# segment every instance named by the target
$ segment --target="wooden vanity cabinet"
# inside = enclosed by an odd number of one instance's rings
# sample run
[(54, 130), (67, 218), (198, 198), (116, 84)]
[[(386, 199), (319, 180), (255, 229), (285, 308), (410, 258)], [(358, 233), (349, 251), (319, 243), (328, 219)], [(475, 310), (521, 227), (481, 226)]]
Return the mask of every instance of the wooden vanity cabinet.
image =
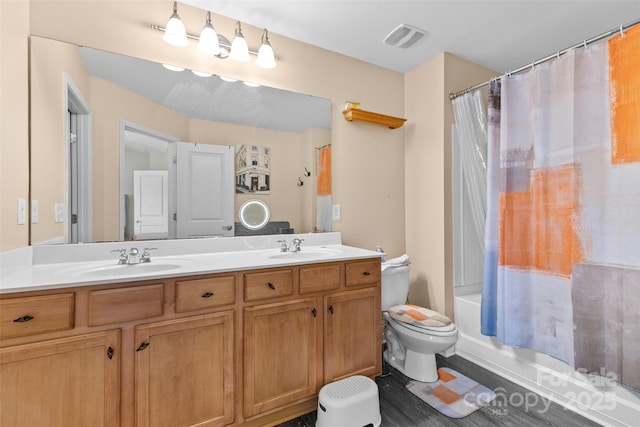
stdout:
[(318, 381), (316, 373), (317, 344), (316, 331), (318, 327), (316, 302), (316, 298), (304, 298), (270, 304), (260, 305), (244, 308), (244, 413), (247, 418), (304, 398), (313, 397), (316, 393)]
[[(298, 267), (293, 274), (293, 294), (277, 302), (261, 301), (257, 298), (244, 299), (253, 303), (244, 307), (244, 415), (248, 418), (306, 399), (315, 398), (324, 384), (355, 374), (373, 377), (381, 373), (381, 360), (380, 259), (373, 260), (311, 264)], [(260, 272), (252, 274), (267, 277), (270, 272)]]
[(374, 334), (370, 331), (380, 331), (380, 296), (374, 287), (357, 290), (335, 293), (324, 297), (324, 383), (332, 382), (353, 375), (375, 376), (381, 372), (381, 333)]
[(120, 426), (120, 330), (105, 331), (0, 348), (0, 426)]
[(137, 426), (222, 426), (232, 423), (234, 419), (234, 343), (233, 312), (223, 312), (176, 319), (137, 326), (135, 330), (135, 393)]
[(374, 377), (381, 372), (379, 258), (362, 260), (331, 262), (172, 278), (0, 295), (0, 320), (4, 335), (0, 337), (0, 426), (181, 426), (274, 425), (316, 409), (319, 388), (334, 380), (356, 374)]

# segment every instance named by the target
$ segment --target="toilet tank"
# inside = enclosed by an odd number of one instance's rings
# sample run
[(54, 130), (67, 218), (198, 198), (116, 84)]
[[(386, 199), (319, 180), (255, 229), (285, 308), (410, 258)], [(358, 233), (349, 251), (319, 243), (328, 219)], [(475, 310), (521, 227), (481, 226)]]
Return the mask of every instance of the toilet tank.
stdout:
[(381, 300), (382, 310), (385, 311), (389, 308), (396, 305), (405, 304), (407, 299), (409, 288), (409, 266), (399, 266), (397, 267), (389, 267), (382, 271)]

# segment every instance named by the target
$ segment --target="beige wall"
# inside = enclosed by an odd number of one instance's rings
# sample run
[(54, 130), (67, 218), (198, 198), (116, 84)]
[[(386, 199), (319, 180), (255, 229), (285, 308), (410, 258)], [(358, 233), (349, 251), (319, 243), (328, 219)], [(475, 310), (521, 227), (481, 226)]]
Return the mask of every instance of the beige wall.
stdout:
[(31, 146), (31, 168), (38, 172), (31, 175), (31, 198), (38, 201), (39, 211), (38, 223), (31, 226), (31, 242), (44, 242), (65, 238), (65, 223), (55, 223), (55, 203), (66, 204), (66, 177), (65, 173), (66, 133), (66, 99), (65, 80), (67, 77), (90, 104), (90, 78), (74, 46), (40, 38), (31, 38), (31, 51), (39, 53), (31, 58), (31, 96), (39, 102), (31, 104)]
[[(252, 65), (204, 58), (193, 45), (185, 49), (171, 47), (162, 42), (160, 33), (149, 28), (150, 24), (165, 24), (171, 9), (171, 1), (127, 1), (126, 14), (119, 1), (65, 2), (30, 2), (30, 27), (34, 34), (161, 62), (170, 63), (330, 99), (332, 103), (333, 201), (342, 207), (342, 220), (334, 221), (333, 229), (343, 232), (343, 243), (372, 249), (379, 243), (392, 257), (407, 253), (413, 258), (411, 300), (452, 315), (452, 221), (450, 167), (450, 138), (451, 108), (448, 98), (449, 91), (461, 89), (491, 77), (494, 73), (444, 53), (404, 75), (273, 34), (269, 37), (280, 59), (277, 69), (263, 70)], [(345, 100), (360, 100), (363, 109), (408, 118), (407, 124), (398, 130), (362, 123), (348, 123), (342, 118), (341, 110)], [(190, 34), (200, 31), (203, 11), (180, 4), (180, 14)], [(216, 29), (223, 34), (232, 35), (235, 21), (214, 14)], [(243, 31), (251, 47), (255, 48), (262, 30), (244, 24)]]
[(412, 257), (410, 301), (436, 310), (449, 316), (453, 317), (453, 217), (451, 167), (451, 126), (453, 122), (453, 110), (448, 97), (449, 93), (463, 89), (495, 76), (495, 72), (449, 54), (443, 53), (405, 74), (405, 109), (408, 119), (405, 136), (406, 225), (407, 229), (407, 252)]
[[(397, 116), (403, 116), (403, 75), (271, 33), (270, 40), (279, 58), (278, 67), (272, 70), (263, 70), (252, 65), (208, 58), (198, 52), (194, 45), (184, 49), (169, 46), (160, 39), (162, 34), (149, 28), (151, 24), (165, 24), (171, 11), (172, 1), (128, 1), (125, 8), (120, 1), (67, 2), (38, 1), (31, 4), (31, 29), (34, 34), (161, 62), (183, 65), (187, 67), (326, 98), (332, 101), (333, 200), (342, 206), (342, 220), (334, 222), (334, 230), (342, 231), (344, 243), (369, 248), (379, 244), (392, 254), (399, 255), (404, 252), (404, 176), (403, 131), (362, 123), (347, 123), (340, 112), (346, 100), (359, 100), (365, 109)], [(202, 10), (180, 4), (180, 14), (189, 32), (195, 34), (200, 31), (204, 14)], [(230, 37), (236, 21), (213, 15), (216, 30)], [(243, 33), (254, 50), (261, 36), (261, 29), (243, 25)]]
[(17, 199), (21, 198), (28, 202), (29, 194), (28, 164), (29, 160), (28, 141), (28, 45), (27, 35), (29, 31), (29, 3), (22, 1), (0, 1), (0, 251), (27, 246), (29, 241), (29, 214), (27, 209), (26, 221), (25, 225), (17, 225)]

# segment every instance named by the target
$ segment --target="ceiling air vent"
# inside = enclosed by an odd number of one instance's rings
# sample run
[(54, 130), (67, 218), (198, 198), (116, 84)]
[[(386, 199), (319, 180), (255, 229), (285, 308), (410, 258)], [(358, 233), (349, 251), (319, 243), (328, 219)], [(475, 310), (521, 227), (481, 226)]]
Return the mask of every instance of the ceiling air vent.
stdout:
[(409, 48), (424, 37), (426, 35), (426, 31), (411, 25), (405, 24), (401, 24), (388, 34), (384, 40), (384, 43), (394, 47), (405, 48)]

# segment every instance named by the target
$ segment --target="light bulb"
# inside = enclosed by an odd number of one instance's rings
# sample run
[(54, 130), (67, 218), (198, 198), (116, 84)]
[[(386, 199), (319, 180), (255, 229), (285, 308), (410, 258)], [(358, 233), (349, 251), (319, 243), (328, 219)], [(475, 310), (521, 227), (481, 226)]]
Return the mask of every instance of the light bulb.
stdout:
[(185, 27), (177, 13), (177, 2), (174, 2), (173, 9), (173, 13), (167, 23), (163, 39), (168, 44), (179, 47), (184, 47), (188, 46), (188, 41)]
[(239, 62), (248, 62), (250, 59), (247, 43), (242, 33), (240, 23), (238, 20), (236, 26), (235, 36), (232, 42), (231, 49), (229, 56), (232, 59)]
[(205, 72), (196, 70), (192, 70), (192, 73), (196, 75), (196, 76), (203, 77), (209, 77), (213, 74)]
[(218, 55), (220, 52), (220, 47), (218, 41), (218, 37), (216, 32), (211, 23), (210, 12), (207, 12), (206, 22), (201, 32), (199, 37), (199, 41), (197, 45), (198, 50), (206, 54), (214, 55)]
[(183, 67), (173, 65), (169, 64), (162, 64), (164, 68), (165, 68), (172, 71), (180, 72), (185, 70), (185, 68)]
[(262, 40), (262, 44), (259, 49), (258, 54), (256, 61), (256, 65), (261, 68), (265, 68), (267, 69), (276, 67), (275, 54), (271, 45), (268, 38), (268, 33), (266, 28), (263, 33)]

